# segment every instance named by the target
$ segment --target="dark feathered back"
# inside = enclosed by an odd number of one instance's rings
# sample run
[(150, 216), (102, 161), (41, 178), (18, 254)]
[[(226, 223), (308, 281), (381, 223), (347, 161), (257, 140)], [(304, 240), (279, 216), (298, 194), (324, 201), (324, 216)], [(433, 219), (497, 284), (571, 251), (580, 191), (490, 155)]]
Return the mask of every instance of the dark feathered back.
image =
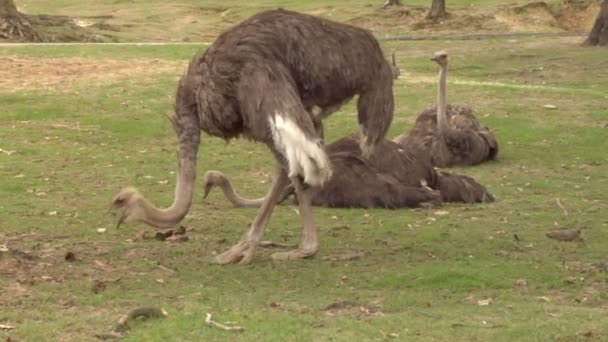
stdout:
[[(284, 10), (273, 10), (259, 13), (221, 34), (207, 50), (192, 61), (180, 85), (177, 107), (191, 109), (190, 100), (195, 95), (198, 107), (196, 113), (199, 117), (202, 130), (209, 134), (227, 139), (243, 135), (258, 141), (269, 142), (268, 118), (277, 111), (294, 112), (292, 119), (302, 126), (308, 125), (303, 108), (310, 109), (314, 105), (324, 108), (341, 103), (359, 93), (359, 120), (372, 141), (381, 141), (391, 123), (393, 110), (392, 73), (390, 65), (385, 59), (378, 43), (371, 33), (361, 28), (331, 21), (321, 18)], [(182, 100), (189, 104), (181, 104)]]
[[(398, 181), (402, 185), (418, 189), (422, 188), (421, 181), (425, 182), (430, 188), (440, 192), (442, 200), (448, 202), (463, 202), (467, 203), (486, 202), (492, 202), (494, 198), (485, 187), (477, 182), (472, 177), (458, 175), (445, 172), (438, 173), (431, 164), (426, 153), (419, 153), (418, 149), (400, 145), (391, 141), (386, 140), (379, 144), (377, 151), (369, 160), (369, 164), (379, 172), (388, 175)], [(338, 140), (327, 146), (327, 151), (333, 155), (337, 153), (346, 153), (359, 157), (360, 152), (358, 148), (359, 135), (351, 135)], [(342, 174), (340, 170), (336, 174)]]
[(433, 165), (443, 167), (461, 165), (476, 165), (496, 158), (498, 153), (498, 143), (491, 131), (486, 127), (480, 124), (474, 115), (472, 109), (463, 106), (448, 104), (446, 114), (450, 129), (444, 134), (440, 134), (437, 125), (437, 110), (436, 106), (426, 109), (417, 117), (414, 127), (408, 132), (394, 139), (395, 143), (417, 149), (418, 153), (427, 153)]
[(384, 173), (377, 169), (368, 161), (354, 154), (346, 152), (335, 152), (330, 154), (334, 175), (331, 180), (313, 197), (313, 204), (318, 206), (348, 208), (384, 208), (393, 209), (409, 207), (416, 207), (425, 202), (437, 202), (441, 199), (437, 193), (421, 187), (407, 186), (388, 173)]

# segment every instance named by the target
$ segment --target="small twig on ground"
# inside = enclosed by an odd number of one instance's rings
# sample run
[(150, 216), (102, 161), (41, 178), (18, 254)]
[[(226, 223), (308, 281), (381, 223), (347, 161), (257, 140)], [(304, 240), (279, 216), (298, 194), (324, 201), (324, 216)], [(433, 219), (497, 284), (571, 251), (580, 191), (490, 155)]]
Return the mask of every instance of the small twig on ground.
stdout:
[(74, 125), (70, 125), (57, 123), (52, 123), (49, 125), (51, 128), (60, 129), (68, 129), (80, 131), (96, 131), (98, 130), (98, 126), (87, 126), (81, 127), (79, 121), (74, 127)]
[(16, 152), (17, 151), (11, 150), (12, 151), (4, 150), (1, 148), (0, 149), (0, 152), (4, 153), (10, 156), (12, 154)]
[(244, 331), (244, 328), (239, 326), (228, 326), (218, 322), (212, 320), (212, 316), (210, 313), (206, 313), (206, 316), (205, 323), (210, 326), (218, 328), (222, 330), (231, 331)]
[(7, 324), (0, 324), (0, 330), (11, 330), (16, 328), (15, 326)]
[(158, 267), (161, 269), (170, 273), (175, 273), (176, 271), (172, 269), (165, 266), (159, 264)]
[(563, 211), (565, 216), (568, 216), (568, 212), (562, 203), (561, 204), (560, 198), (556, 198), (555, 200), (558, 207)]

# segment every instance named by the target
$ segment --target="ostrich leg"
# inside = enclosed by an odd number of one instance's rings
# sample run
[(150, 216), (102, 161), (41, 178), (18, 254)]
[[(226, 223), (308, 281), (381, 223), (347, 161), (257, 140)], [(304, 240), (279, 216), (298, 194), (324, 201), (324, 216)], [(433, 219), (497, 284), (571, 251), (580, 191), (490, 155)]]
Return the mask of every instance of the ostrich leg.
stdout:
[[(314, 187), (309, 187), (305, 189), (302, 180), (298, 177), (291, 177), (291, 184), (295, 192), (296, 198), (298, 202), (299, 210), (303, 223), (303, 238), (302, 242), (297, 249), (286, 252), (280, 252), (272, 254), (272, 260), (281, 261), (306, 258), (314, 256), (318, 249), (318, 236), (312, 210), (312, 199), (318, 188)], [(320, 139), (324, 141), (324, 131), (321, 119), (314, 121), (315, 132)]]
[(318, 249), (318, 237), (313, 215), (311, 202), (316, 188), (312, 187), (305, 189), (301, 180), (297, 177), (293, 177), (292, 181), (298, 201), (299, 210), (303, 223), (303, 238), (302, 242), (298, 248), (294, 250), (286, 252), (280, 252), (272, 254), (272, 259), (278, 261), (300, 259), (314, 256)]
[(256, 217), (249, 230), (243, 237), (241, 241), (222, 254), (216, 256), (215, 261), (219, 264), (230, 264), (232, 263), (247, 264), (251, 261), (256, 247), (260, 241), (266, 227), (272, 214), (273, 210), (282, 191), (289, 183), (289, 179), (284, 168), (280, 167), (277, 172), (277, 176), (274, 181), (269, 192), (265, 198), (260, 208)]

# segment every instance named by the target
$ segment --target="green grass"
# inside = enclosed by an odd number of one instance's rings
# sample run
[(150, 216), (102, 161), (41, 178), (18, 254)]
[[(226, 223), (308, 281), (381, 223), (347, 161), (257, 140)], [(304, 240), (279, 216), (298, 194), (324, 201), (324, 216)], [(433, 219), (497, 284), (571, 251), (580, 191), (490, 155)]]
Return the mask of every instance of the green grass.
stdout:
[[(381, 10), (383, 0), (338, 0), (328, 1), (312, 0), (308, 1), (290, 0), (260, 0), (249, 2), (237, 0), (229, 0), (221, 2), (206, 0), (183, 0), (170, 2), (155, 0), (122, 1), (110, 0), (82, 0), (77, 2), (64, 0), (50, 2), (45, 0), (18, 0), (19, 9), (29, 14), (42, 14), (68, 16), (96, 25), (88, 28), (97, 34), (113, 36), (112, 40), (121, 41), (169, 41), (178, 42), (185, 41), (210, 42), (222, 31), (261, 10), (281, 8), (299, 11), (331, 18), (338, 21), (363, 20), (359, 23), (373, 30), (378, 34), (412, 34), (410, 23), (404, 24), (400, 20), (408, 20), (407, 15), (390, 18), (392, 12)], [(450, 13), (459, 10), (468, 15), (503, 9), (505, 5), (514, 6), (525, 4), (529, 2), (525, 0), (513, 0), (507, 4), (498, 0), (452, 0), (447, 6)], [(415, 8), (418, 16), (422, 15), (417, 9), (426, 11), (431, 3), (427, 0), (409, 0), (404, 2), (408, 8)], [(561, 2), (557, 0), (547, 0), (552, 7), (559, 8)], [(466, 29), (470, 25), (463, 25), (459, 25), (460, 29)]]
[[(0, 339), (71, 341), (94, 340), (93, 334), (108, 332), (118, 318), (132, 308), (147, 305), (162, 306), (170, 317), (133, 323), (126, 341), (371, 341), (394, 340), (439, 341), (540, 341), (603, 340), (608, 334), (606, 273), (591, 264), (606, 262), (608, 166), (606, 89), (605, 50), (580, 47), (577, 41), (564, 38), (443, 42), (386, 42), (383, 49), (396, 48), (405, 74), (395, 83), (396, 111), (390, 137), (409, 129), (419, 111), (434, 102), (436, 69), (427, 58), (435, 50), (446, 48), (452, 55), (448, 100), (474, 107), (480, 120), (495, 131), (501, 146), (498, 162), (453, 170), (476, 178), (499, 199), (487, 205), (445, 204), (439, 216), (436, 210), (346, 210), (314, 208), (322, 244), (317, 258), (272, 264), (269, 250), (258, 250), (251, 266), (221, 266), (213, 264), (213, 256), (235, 244), (255, 215), (255, 209), (233, 209), (217, 191), (204, 200), (198, 187), (193, 208), (183, 223), (191, 229), (188, 242), (174, 244), (139, 238), (141, 232), (154, 233), (143, 224), (115, 228), (116, 218), (105, 213), (111, 199), (122, 186), (135, 185), (158, 206), (167, 206), (173, 200), (176, 138), (164, 114), (171, 109), (178, 74), (163, 71), (125, 75), (98, 83), (86, 77), (68, 89), (36, 87), (0, 93), (0, 149), (0, 165), (0, 244), (39, 257), (31, 260), (0, 251), (0, 323), (16, 325), (14, 330), (0, 330)], [(199, 177), (208, 169), (220, 170), (231, 176), (240, 192), (251, 197), (263, 195), (271, 180), (273, 159), (264, 146), (239, 139), (229, 144), (204, 136), (199, 157)], [(107, 60), (159, 60), (186, 64), (199, 45), (131, 47), (104, 46), (16, 47), (0, 49), (1, 56), (43, 60), (78, 57), (101, 63)], [(298, 243), (302, 224), (292, 205), (277, 207), (266, 234), (267, 239)], [(99, 2), (99, 7), (84, 10), (70, 2), (23, 1), (33, 10), (56, 14), (77, 9), (93, 14), (112, 7), (136, 10), (138, 3)], [(352, 102), (327, 120), (326, 133), (329, 141), (358, 130)], [(547, 239), (544, 234), (554, 227), (581, 228), (586, 244), (562, 243)], [(222, 322), (233, 321), (246, 328), (242, 333), (225, 332), (204, 325), (206, 311)], [(328, 261), (324, 257), (352, 250), (365, 252), (365, 257), (349, 261)], [(341, 300), (357, 304), (334, 311), (323, 308)], [(93, 282), (107, 281), (105, 289), (94, 293)], [(69, 250), (77, 256), (75, 263), (63, 260)], [(545, 110), (543, 104), (555, 104), (558, 110)], [(318, 3), (291, 5), (314, 8)], [(558, 197), (568, 215), (555, 203)], [(490, 298), (488, 306), (477, 305)]]

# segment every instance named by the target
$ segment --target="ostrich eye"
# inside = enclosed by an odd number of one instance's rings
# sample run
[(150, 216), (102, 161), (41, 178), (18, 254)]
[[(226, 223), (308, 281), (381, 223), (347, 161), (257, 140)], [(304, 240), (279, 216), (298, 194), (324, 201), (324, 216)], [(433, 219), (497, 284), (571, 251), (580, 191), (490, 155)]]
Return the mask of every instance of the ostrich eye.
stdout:
[(114, 204), (120, 205), (124, 203), (125, 200), (123, 198), (119, 198), (115, 200), (114, 199)]

